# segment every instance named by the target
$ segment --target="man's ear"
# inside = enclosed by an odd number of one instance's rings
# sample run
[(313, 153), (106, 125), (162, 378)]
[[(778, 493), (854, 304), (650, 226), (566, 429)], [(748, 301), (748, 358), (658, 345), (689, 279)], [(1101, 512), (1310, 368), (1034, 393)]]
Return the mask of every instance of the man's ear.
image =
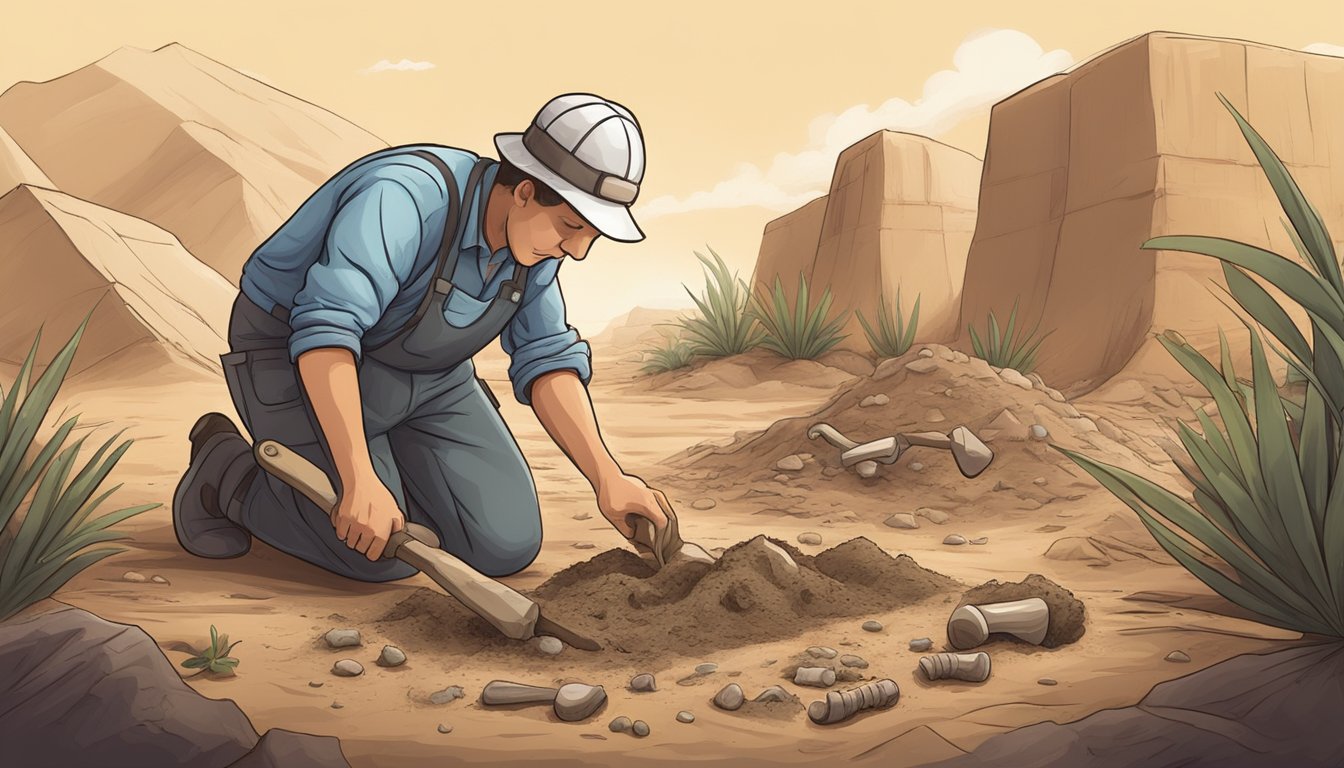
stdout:
[(513, 190), (513, 198), (517, 206), (524, 207), (535, 198), (536, 190), (535, 186), (530, 179), (524, 179), (515, 186)]

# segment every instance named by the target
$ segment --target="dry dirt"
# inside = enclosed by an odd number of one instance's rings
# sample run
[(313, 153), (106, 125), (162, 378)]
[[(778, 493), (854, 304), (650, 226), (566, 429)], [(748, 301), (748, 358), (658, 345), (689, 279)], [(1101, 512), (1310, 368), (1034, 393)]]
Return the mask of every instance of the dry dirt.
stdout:
[[(595, 510), (588, 485), (544, 434), (531, 412), (509, 399), (503, 409), (538, 478), (547, 537), (538, 561), (507, 583), (536, 593), (549, 609), (606, 636), (605, 650), (544, 656), (531, 644), (501, 640), (421, 577), (384, 585), (345, 581), (257, 543), (243, 559), (210, 562), (185, 555), (174, 540), (167, 504), (187, 458), (186, 430), (203, 409), (230, 410), (222, 381), (183, 369), (139, 370), (131, 351), (118, 358), (115, 380), (104, 366), (75, 378), (53, 413), (80, 412), (96, 438), (123, 427), (137, 442), (118, 466), (115, 505), (157, 501), (166, 505), (129, 522), (129, 550), (84, 572), (59, 597), (110, 619), (141, 625), (177, 663), (185, 644), (200, 645), (212, 624), (240, 640), (236, 679), (191, 679), (205, 696), (234, 698), (260, 730), (276, 727), (338, 736), (355, 766), (410, 766), (434, 759), (501, 765), (704, 765), (831, 764), (910, 766), (956, 756), (1000, 732), (1046, 720), (1064, 722), (1140, 700), (1152, 686), (1247, 651), (1265, 651), (1299, 635), (1199, 609), (1221, 604), (1183, 570), (1167, 562), (1126, 509), (1048, 445), (1089, 450), (1165, 482), (1176, 475), (1159, 450), (1165, 420), (1202, 404), (1150, 385), (1063, 404), (1041, 385), (1026, 389), (1006, 383), (983, 363), (957, 362), (933, 347), (937, 370), (920, 374), (904, 369), (918, 354), (886, 364), (879, 378), (830, 366), (825, 375), (839, 382), (713, 383), (687, 391), (639, 378), (626, 350), (597, 346), (597, 374), (591, 392), (610, 447), (626, 469), (665, 489), (678, 509), (684, 538), (728, 551), (720, 566), (650, 574)], [(1086, 632), (1075, 642), (1050, 649), (993, 641), (994, 673), (985, 684), (921, 680), (909, 639), (928, 636), (940, 647), (946, 620), (971, 584), (1018, 581), (1035, 572), (1061, 585), (1086, 604)], [(970, 426), (987, 437), (998, 458), (978, 479), (962, 478), (947, 454), (922, 448), (866, 481), (839, 467), (838, 452), (806, 440), (805, 425), (821, 417), (868, 440), (900, 430)], [(830, 728), (812, 725), (800, 708), (825, 693), (781, 680), (781, 671), (814, 644), (866, 659), (865, 677), (894, 679), (903, 689), (898, 706)], [(482, 686), (492, 678), (539, 684), (579, 681), (605, 685), (611, 701), (583, 724), (560, 723), (544, 706), (494, 711), (477, 703)], [(800, 698), (800, 706), (762, 717), (717, 711), (709, 700), (728, 681), (741, 684), (749, 698), (777, 684)], [(1010, 423), (991, 436), (987, 425), (1007, 409), (1025, 426), (1038, 421), (1051, 430), (1048, 442), (1022, 439)], [(362, 629), (363, 646), (331, 651), (319, 641), (328, 629), (347, 626)], [(773, 574), (758, 537), (768, 537), (796, 561), (797, 574)], [(606, 729), (617, 714), (647, 721), (653, 733), (643, 740)], [(484, 376), (504, 392), (504, 361), (493, 351), (478, 360)], [(398, 645), (410, 660), (396, 669), (373, 664), (384, 644)], [(359, 660), (367, 671), (357, 678), (334, 678), (330, 666), (341, 657)], [(891, 513), (921, 511), (919, 529), (901, 530), (883, 525)], [(799, 471), (777, 481), (779, 457), (813, 453)], [(657, 691), (634, 694), (626, 685), (639, 672), (656, 675)], [(985, 545), (945, 546), (950, 532), (989, 538)], [(465, 698), (433, 705), (429, 694), (461, 685)], [(124, 581), (125, 571), (162, 576), (168, 583)], [(863, 396), (888, 394), (890, 405), (860, 407)], [(819, 533), (822, 545), (796, 544), (802, 532)], [(1173, 649), (1188, 653), (1190, 664), (1163, 661)], [(1160, 602), (1125, 600), (1141, 591), (1159, 593)], [(678, 710), (693, 711), (694, 724), (676, 722)], [(750, 362), (759, 382), (771, 363)], [(880, 633), (860, 628), (869, 618), (885, 625)], [(1060, 539), (1079, 539), (1090, 546), (1056, 547)], [(716, 670), (697, 676), (693, 668), (708, 661)]]

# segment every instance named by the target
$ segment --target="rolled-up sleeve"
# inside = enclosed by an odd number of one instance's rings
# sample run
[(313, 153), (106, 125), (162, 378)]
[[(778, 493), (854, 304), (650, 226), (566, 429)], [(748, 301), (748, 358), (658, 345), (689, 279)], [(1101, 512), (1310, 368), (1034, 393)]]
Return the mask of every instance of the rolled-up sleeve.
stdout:
[(552, 279), (542, 285), (533, 285), (525, 294), (522, 305), (501, 336), (501, 346), (511, 358), (509, 373), (516, 399), (524, 405), (531, 405), (530, 388), (535, 379), (544, 374), (558, 370), (573, 370), (586, 386), (591, 379), (591, 349), (588, 343), (581, 339), (577, 331), (566, 323), (564, 302), (558, 279)]
[(322, 255), (306, 272), (304, 284), (295, 297), (289, 320), (292, 331), (288, 344), (291, 361), (310, 349), (325, 347), (347, 348), (360, 360), (362, 335), (378, 321), (412, 270), (422, 240), (422, 219), (415, 199), (406, 186), (392, 179), (379, 179), (343, 199), (327, 231)]

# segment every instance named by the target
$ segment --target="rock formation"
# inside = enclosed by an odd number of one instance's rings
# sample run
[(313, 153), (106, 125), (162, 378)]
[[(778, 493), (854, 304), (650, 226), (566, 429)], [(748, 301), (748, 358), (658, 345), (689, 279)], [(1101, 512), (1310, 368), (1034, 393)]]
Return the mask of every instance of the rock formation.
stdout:
[(55, 186), (51, 181), (14, 140), (0, 127), (0, 196), (21, 184), (30, 184), (49, 188)]

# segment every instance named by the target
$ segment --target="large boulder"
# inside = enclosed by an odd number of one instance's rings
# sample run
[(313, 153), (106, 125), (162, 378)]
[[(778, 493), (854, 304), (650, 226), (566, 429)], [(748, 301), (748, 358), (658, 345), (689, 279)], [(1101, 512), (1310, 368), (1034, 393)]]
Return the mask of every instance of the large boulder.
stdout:
[(1219, 326), (1233, 336), (1233, 349), (1245, 352), (1246, 331), (1212, 288), (1223, 283), (1219, 261), (1190, 253), (1141, 251), (1142, 242), (1159, 235), (1194, 234), (1236, 239), (1289, 255), (1296, 253), (1280, 223), (1283, 213), (1237, 126), (1216, 95), (1222, 92), (1276, 150), (1326, 221), (1339, 249), (1344, 231), (1344, 75), (1344, 60), (1240, 41), (1155, 32), (1121, 44), (1064, 73), (1042, 81), (997, 104), (992, 113), (977, 225), (967, 265), (958, 347), (970, 351), (965, 325), (982, 328), (991, 309), (1003, 321), (1018, 301), (1020, 322), (1052, 334), (1040, 350), (1038, 372), (1055, 387), (1077, 392), (1094, 388), (1127, 366), (1176, 372), (1153, 338), (1167, 329), (1177, 330), (1203, 352), (1217, 354)]
[(50, 188), (54, 186), (52, 182), (3, 128), (0, 128), (0, 196), (5, 194), (21, 183)]
[(36, 768), (130, 767), (255, 768), (282, 766), (289, 768), (348, 766), (336, 739), (274, 730), (260, 738), (245, 715), (232, 701), (205, 698), (186, 684), (150, 637), (137, 627), (109, 622), (83, 610), (59, 605), (49, 610), (33, 607), (0, 625), (0, 739), (6, 764)]

